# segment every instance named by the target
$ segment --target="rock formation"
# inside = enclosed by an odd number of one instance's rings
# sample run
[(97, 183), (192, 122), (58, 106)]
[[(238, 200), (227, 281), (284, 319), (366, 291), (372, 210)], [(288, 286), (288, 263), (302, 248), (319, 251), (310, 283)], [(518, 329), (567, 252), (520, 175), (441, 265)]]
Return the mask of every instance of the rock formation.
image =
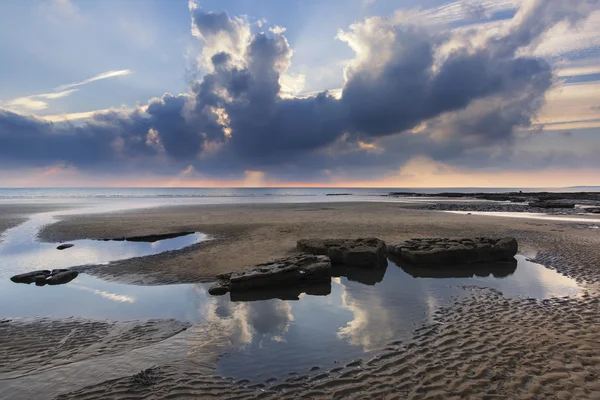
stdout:
[(16, 275), (10, 278), (14, 283), (23, 283), (27, 284), (34, 283), (38, 286), (64, 284), (70, 282), (78, 276), (78, 272), (74, 270), (62, 269), (56, 269), (51, 271), (47, 270), (40, 270), (22, 274)]
[(297, 242), (297, 250), (316, 255), (323, 255), (329, 257), (333, 265), (344, 265), (348, 266), (373, 268), (387, 265), (387, 251), (385, 242), (376, 238), (362, 238), (360, 239), (302, 239)]
[(576, 204), (572, 203), (565, 203), (553, 201), (538, 201), (534, 202), (527, 203), (530, 207), (550, 209), (557, 208), (574, 208)]
[(327, 257), (307, 254), (299, 254), (293, 256), (258, 265), (251, 270), (242, 272), (235, 272), (219, 275), (218, 281), (209, 288), (209, 293), (213, 295), (221, 295), (231, 291), (232, 293), (263, 289), (278, 289), (286, 287), (296, 287), (309, 286), (319, 282), (330, 282), (331, 276), (331, 262)]
[(411, 264), (418, 266), (436, 267), (457, 266), (468, 264), (513, 261), (518, 249), (517, 241), (513, 238), (494, 239), (490, 238), (457, 239), (437, 238), (427, 238), (423, 239), (413, 239), (397, 244), (388, 246), (389, 254)]

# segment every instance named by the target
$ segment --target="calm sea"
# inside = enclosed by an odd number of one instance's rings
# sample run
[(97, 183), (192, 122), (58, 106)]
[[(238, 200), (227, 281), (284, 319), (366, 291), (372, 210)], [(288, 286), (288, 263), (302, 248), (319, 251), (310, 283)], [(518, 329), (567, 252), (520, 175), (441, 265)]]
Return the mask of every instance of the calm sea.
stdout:
[(560, 191), (564, 192), (583, 191), (600, 191), (600, 187), (541, 188), (468, 188), (463, 188), (0, 188), (0, 199), (65, 199), (120, 198), (124, 199), (145, 198), (227, 198), (302, 197), (333, 197), (338, 196), (345, 197), (356, 196), (363, 197), (384, 196), (392, 192), (413, 192), (434, 194), (444, 192), (461, 192), (472, 193), (479, 192), (488, 193), (518, 191), (530, 192), (545, 191)]

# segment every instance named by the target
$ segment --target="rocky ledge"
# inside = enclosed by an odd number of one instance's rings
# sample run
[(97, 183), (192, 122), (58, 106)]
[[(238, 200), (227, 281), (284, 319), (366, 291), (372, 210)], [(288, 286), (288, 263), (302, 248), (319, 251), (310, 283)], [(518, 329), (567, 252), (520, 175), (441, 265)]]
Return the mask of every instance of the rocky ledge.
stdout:
[(62, 269), (55, 269), (53, 270), (40, 270), (22, 274), (16, 275), (10, 278), (14, 283), (23, 283), (27, 284), (34, 283), (38, 286), (51, 285), (58, 285), (70, 282), (78, 276), (78, 272), (74, 270)]
[(221, 295), (231, 291), (232, 295), (237, 292), (264, 289), (279, 289), (292, 286), (296, 288), (321, 282), (330, 282), (331, 276), (331, 262), (326, 256), (306, 254), (299, 254), (293, 256), (258, 265), (249, 271), (228, 273), (217, 276), (219, 280), (209, 288), (209, 293), (213, 295)]
[(333, 265), (342, 265), (356, 267), (366, 267), (373, 268), (387, 265), (387, 250), (385, 242), (376, 238), (361, 238), (359, 239), (302, 239), (297, 242), (297, 249), (303, 252), (318, 255), (323, 255), (329, 257)]
[(539, 201), (535, 202), (531, 202), (527, 204), (531, 207), (548, 209), (561, 208), (569, 208), (571, 209), (575, 207), (575, 203), (568, 203), (556, 201)]
[(518, 249), (517, 241), (513, 238), (506, 238), (497, 239), (489, 238), (464, 238), (458, 239), (436, 238), (413, 239), (397, 244), (388, 246), (389, 254), (401, 260), (417, 266), (438, 267), (443, 267), (451, 265), (463, 265), (468, 264), (513, 261)]

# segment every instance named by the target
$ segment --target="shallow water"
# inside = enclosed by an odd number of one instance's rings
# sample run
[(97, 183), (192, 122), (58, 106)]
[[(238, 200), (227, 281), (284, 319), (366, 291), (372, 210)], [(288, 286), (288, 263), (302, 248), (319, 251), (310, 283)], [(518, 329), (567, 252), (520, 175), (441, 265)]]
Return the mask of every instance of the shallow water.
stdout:
[(42, 269), (67, 268), (90, 264), (97, 265), (119, 260), (156, 254), (167, 251), (179, 249), (210, 239), (206, 234), (196, 233), (169, 239), (162, 240), (151, 243), (145, 242), (90, 240), (76, 240), (67, 242), (75, 246), (64, 250), (56, 250), (58, 243), (45, 243), (37, 240), (37, 234), (43, 226), (53, 223), (57, 216), (73, 213), (75, 211), (63, 212), (38, 213), (26, 222), (5, 232), (0, 243), (0, 279), (21, 273)]
[[(215, 335), (224, 337), (230, 344), (218, 363), (218, 372), (225, 376), (259, 381), (274, 377), (280, 380), (292, 372), (307, 373), (312, 366), (327, 368), (371, 355), (392, 341), (409, 339), (417, 326), (432, 322), (433, 314), (439, 307), (450, 305), (455, 298), (466, 293), (465, 287), (481, 287), (499, 290), (507, 297), (530, 297), (539, 299), (578, 295), (579, 288), (575, 281), (518, 256), (518, 265), (504, 270), (490, 269), (484, 277), (428, 278), (414, 277), (415, 270), (403, 269), (392, 262), (385, 268), (375, 271), (337, 269), (327, 294), (318, 296), (299, 294), (299, 300), (280, 300), (232, 301), (231, 296), (213, 297), (207, 294), (207, 284), (140, 286), (108, 282), (83, 274), (67, 285), (49, 287), (15, 284), (4, 278), (0, 286), (0, 318), (35, 317), (77, 317), (114, 320), (173, 318), (211, 326)], [(262, 292), (256, 298), (268, 297), (269, 293)]]
[[(12, 283), (8, 278), (13, 274), (41, 268), (60, 268), (89, 263), (95, 264), (176, 249), (207, 239), (204, 235), (197, 234), (151, 243), (90, 241), (72, 241), (75, 247), (62, 251), (56, 250), (56, 244), (40, 243), (34, 238), (42, 225), (53, 222), (58, 213), (38, 214), (26, 223), (8, 231), (0, 245), (0, 318), (44, 317), (61, 318), (73, 317), (111, 320), (160, 319), (171, 318), (193, 322), (198, 327), (210, 327), (211, 335), (221, 337), (229, 344), (217, 365), (219, 374), (236, 378), (263, 381), (272, 377), (282, 380), (291, 372), (306, 373), (314, 366), (326, 369), (359, 358), (367, 358), (391, 342), (410, 339), (416, 327), (431, 322), (438, 307), (447, 306), (474, 287), (496, 289), (508, 297), (520, 297), (541, 299), (577, 295), (580, 289), (575, 281), (517, 255), (517, 263), (458, 270), (443, 274), (438, 271), (398, 265), (390, 261), (387, 267), (374, 270), (335, 268), (331, 284), (309, 289), (309, 295), (291, 291), (261, 292), (243, 296), (233, 295), (214, 297), (207, 294), (207, 284), (141, 286), (108, 282), (83, 273), (66, 285), (41, 287)], [(184, 338), (182, 346), (190, 345)]]
[(567, 216), (539, 213), (517, 212), (503, 212), (481, 211), (442, 211), (449, 213), (467, 215), (494, 216), (498, 217), (519, 218), (552, 221), (574, 222), (585, 223), (600, 223), (600, 219), (583, 214), (580, 216), (575, 216), (571, 215)]

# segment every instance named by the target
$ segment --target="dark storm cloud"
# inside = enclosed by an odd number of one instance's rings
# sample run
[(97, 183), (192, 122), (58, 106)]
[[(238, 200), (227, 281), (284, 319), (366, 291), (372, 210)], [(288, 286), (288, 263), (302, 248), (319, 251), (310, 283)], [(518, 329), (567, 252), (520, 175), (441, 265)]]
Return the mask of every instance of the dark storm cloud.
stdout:
[[(123, 161), (164, 156), (174, 164), (192, 162), (198, 170), (209, 174), (260, 168), (277, 174), (278, 170), (312, 171), (345, 166), (395, 166), (415, 155), (425, 155), (438, 160), (450, 160), (499, 143), (510, 144), (515, 128), (530, 126), (553, 82), (552, 70), (544, 60), (518, 55), (519, 50), (534, 43), (551, 27), (560, 21), (577, 22), (599, 4), (596, 0), (542, 0), (530, 3), (531, 7), (520, 13), (508, 33), (493, 38), (476, 50), (456, 49), (440, 60), (435, 52), (452, 37), (448, 34), (430, 33), (409, 23), (391, 24), (388, 20), (372, 18), (354, 27), (348, 34), (359, 42), (368, 56), (349, 67), (341, 98), (337, 99), (325, 92), (306, 98), (281, 97), (280, 79), (290, 64), (292, 51), (285, 37), (278, 34), (251, 33), (245, 20), (229, 17), (227, 13), (208, 13), (198, 9), (191, 10), (193, 23), (206, 48), (215, 47), (207, 57), (207, 73), (192, 85), (189, 94), (174, 95), (166, 94), (149, 102), (146, 109), (125, 113), (100, 114), (82, 126), (53, 124), (0, 109), (0, 156), (4, 164), (45, 164), (61, 160), (80, 167), (101, 168)], [(399, 138), (378, 153), (359, 148), (359, 141), (385, 141), (389, 137)], [(398, 135), (427, 121), (429, 131), (421, 134)], [(384, 32), (383, 44), (367, 35)], [(342, 137), (348, 151), (335, 153)], [(207, 148), (212, 152), (197, 159)]]

